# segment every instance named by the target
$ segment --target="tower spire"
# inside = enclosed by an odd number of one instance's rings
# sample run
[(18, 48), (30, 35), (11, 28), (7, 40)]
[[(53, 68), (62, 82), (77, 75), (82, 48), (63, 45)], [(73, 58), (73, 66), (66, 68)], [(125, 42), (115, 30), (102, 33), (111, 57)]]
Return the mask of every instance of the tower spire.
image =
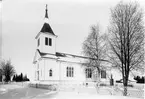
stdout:
[(46, 5), (45, 16), (45, 18), (48, 18), (47, 6), (47, 3)]

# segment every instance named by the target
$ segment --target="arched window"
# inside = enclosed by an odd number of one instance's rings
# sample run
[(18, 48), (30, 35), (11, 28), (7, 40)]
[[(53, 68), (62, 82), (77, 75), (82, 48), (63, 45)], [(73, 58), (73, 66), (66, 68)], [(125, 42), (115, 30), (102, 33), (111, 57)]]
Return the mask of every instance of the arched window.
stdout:
[(49, 75), (51, 78), (52, 74), (52, 69), (50, 69), (49, 71)]
[(69, 77), (71, 77), (71, 67), (70, 66), (68, 71), (69, 73)]
[(67, 78), (69, 75), (69, 68), (67, 66), (67, 73), (66, 71), (67, 76), (66, 74)]
[(92, 69), (90, 68), (86, 68), (85, 72), (86, 74), (86, 78), (92, 78)]
[(74, 75), (74, 68), (72, 67), (67, 67), (66, 70), (67, 68), (66, 73), (67, 75), (65, 76), (69, 77), (73, 77)]
[(72, 68), (71, 73), (72, 78), (74, 75), (74, 68), (72, 66), (71, 70)]
[(37, 80), (39, 80), (39, 71), (37, 71)]
[(106, 78), (106, 71), (105, 70), (101, 70), (101, 78)]

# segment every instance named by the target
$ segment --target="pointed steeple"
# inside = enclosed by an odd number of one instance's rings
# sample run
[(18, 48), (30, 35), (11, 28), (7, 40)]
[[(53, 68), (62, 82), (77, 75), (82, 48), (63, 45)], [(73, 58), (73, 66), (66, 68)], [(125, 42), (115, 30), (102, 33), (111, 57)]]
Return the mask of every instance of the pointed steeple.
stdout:
[(45, 18), (48, 18), (48, 13), (47, 10), (48, 12), (47, 7), (47, 3), (46, 5), (45, 14)]
[(48, 14), (47, 10), (48, 12), (47, 8), (47, 4), (46, 3), (45, 16), (45, 20), (43, 21), (45, 21), (43, 26), (40, 32), (44, 33), (48, 33), (54, 35), (55, 35), (51, 27), (48, 22)]

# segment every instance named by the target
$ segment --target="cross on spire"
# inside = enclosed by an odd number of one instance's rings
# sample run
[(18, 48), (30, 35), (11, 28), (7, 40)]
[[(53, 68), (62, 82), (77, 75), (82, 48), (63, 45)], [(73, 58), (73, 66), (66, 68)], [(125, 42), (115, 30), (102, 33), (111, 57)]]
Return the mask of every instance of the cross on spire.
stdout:
[(47, 7), (47, 3), (46, 5), (45, 16), (45, 18), (48, 18)]

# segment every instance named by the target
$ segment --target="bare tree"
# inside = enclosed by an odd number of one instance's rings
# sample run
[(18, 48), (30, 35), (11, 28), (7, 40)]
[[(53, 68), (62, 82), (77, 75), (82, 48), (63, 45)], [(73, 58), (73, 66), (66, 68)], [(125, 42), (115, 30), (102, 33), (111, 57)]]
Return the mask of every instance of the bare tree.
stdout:
[(105, 57), (106, 47), (105, 49), (106, 45), (105, 47), (104, 37), (105, 37), (104, 35), (100, 35), (100, 30), (99, 25), (95, 25), (97, 26), (93, 26), (91, 27), (91, 31), (90, 33), (86, 39), (83, 43), (83, 51), (84, 55), (90, 58), (90, 59), (86, 61), (85, 65), (93, 68), (91, 69), (94, 70), (98, 69), (97, 70), (97, 74), (96, 71), (94, 71), (95, 74), (98, 79), (100, 76), (100, 70), (103, 69), (102, 63), (101, 59), (102, 61)]
[(6, 82), (10, 81), (12, 76), (14, 75), (15, 71), (13, 66), (12, 65), (10, 60), (8, 61), (3, 61), (1, 62), (1, 66), (2, 70), (1, 68), (2, 72), (2, 76), (3, 74), (5, 76), (5, 80)]
[(121, 2), (115, 6), (111, 11), (111, 24), (109, 30), (111, 51), (110, 56), (111, 61), (114, 67), (116, 67), (122, 72), (123, 84), (125, 86), (129, 85), (128, 84), (128, 80), (130, 71), (141, 69), (145, 68), (144, 67), (143, 63), (144, 61), (144, 32), (143, 15), (143, 11), (137, 3), (127, 3)]

